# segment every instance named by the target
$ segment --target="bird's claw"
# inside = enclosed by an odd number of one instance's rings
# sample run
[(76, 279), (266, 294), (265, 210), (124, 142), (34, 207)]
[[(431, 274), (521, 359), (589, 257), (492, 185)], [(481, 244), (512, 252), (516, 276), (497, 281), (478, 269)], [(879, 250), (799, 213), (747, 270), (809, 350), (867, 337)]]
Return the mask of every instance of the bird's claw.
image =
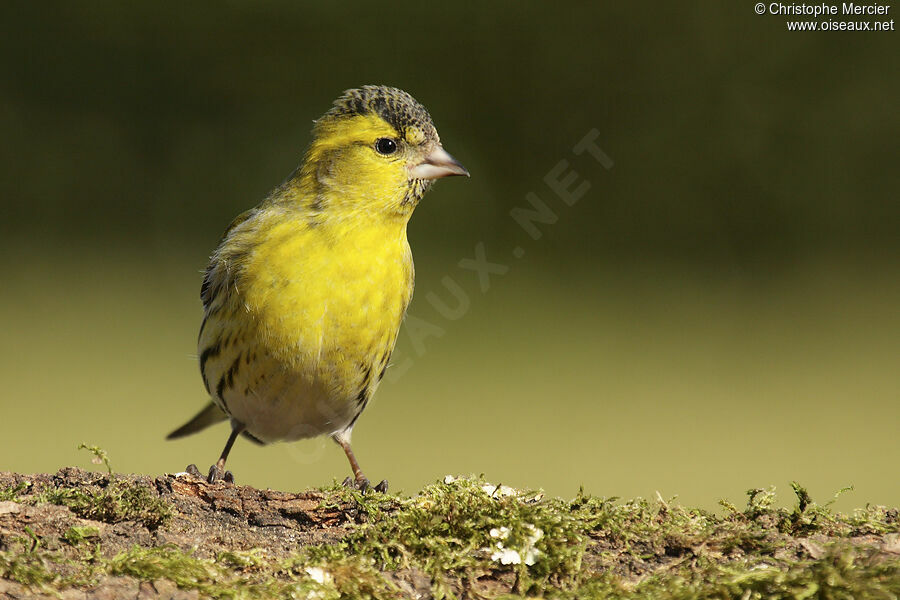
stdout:
[(209, 470), (209, 473), (205, 480), (209, 483), (215, 483), (218, 481), (222, 481), (228, 484), (234, 484), (234, 477), (231, 471), (225, 471), (217, 465), (212, 465)]
[(197, 464), (190, 464), (185, 468), (185, 472), (192, 477), (198, 479), (203, 479), (203, 476), (196, 465)]
[(366, 492), (370, 489), (385, 494), (388, 488), (388, 484), (386, 480), (383, 480), (373, 488), (368, 478), (363, 476), (355, 479), (348, 476), (343, 482), (343, 486), (351, 489), (355, 489), (362, 492)]
[(354, 489), (359, 491), (364, 492), (368, 489), (370, 484), (368, 479), (364, 477), (356, 479), (349, 476), (343, 481), (343, 486), (347, 488)]

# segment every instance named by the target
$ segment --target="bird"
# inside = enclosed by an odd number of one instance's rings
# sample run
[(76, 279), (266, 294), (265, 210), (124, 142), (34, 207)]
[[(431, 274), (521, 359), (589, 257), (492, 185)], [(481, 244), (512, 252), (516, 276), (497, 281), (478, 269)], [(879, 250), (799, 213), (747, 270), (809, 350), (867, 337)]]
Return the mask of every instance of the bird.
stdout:
[[(343, 484), (364, 491), (371, 487), (351, 448), (351, 435), (358, 418), (372, 398), (387, 369), (414, 287), (414, 267), (406, 229), (412, 213), (437, 178), (470, 175), (467, 169), (444, 149), (429, 112), (405, 90), (381, 85), (368, 85), (345, 91), (313, 126), (312, 138), (299, 166), (257, 206), (242, 213), (231, 222), (211, 256), (200, 289), (204, 313), (198, 337), (199, 367), (210, 402), (186, 423), (169, 434), (166, 439), (181, 438), (226, 420), (232, 428), (218, 461), (210, 467), (206, 480), (234, 482), (233, 474), (224, 468), (232, 446), (240, 435), (262, 444), (328, 435), (345, 451), (353, 474)], [(187, 470), (196, 477), (203, 477), (193, 463)], [(387, 491), (386, 480), (373, 489)]]

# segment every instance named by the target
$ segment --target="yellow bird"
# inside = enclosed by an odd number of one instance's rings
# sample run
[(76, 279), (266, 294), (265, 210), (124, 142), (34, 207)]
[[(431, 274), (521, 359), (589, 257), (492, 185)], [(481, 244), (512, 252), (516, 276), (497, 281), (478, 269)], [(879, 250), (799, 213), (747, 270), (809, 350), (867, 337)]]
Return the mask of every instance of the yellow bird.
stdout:
[[(212, 401), (190, 421), (170, 434), (167, 439), (183, 437), (223, 420), (230, 420), (232, 430), (218, 462), (210, 468), (208, 480), (234, 480), (224, 467), (231, 448), (240, 433), (260, 443), (297, 440), (328, 434), (344, 449), (355, 477), (344, 482), (363, 490), (370, 486), (350, 446), (352, 428), (385, 374), (414, 285), (414, 268), (406, 231), (409, 218), (435, 178), (470, 174), (443, 148), (429, 113), (411, 95), (399, 89), (382, 86), (366, 86), (346, 91), (314, 125), (312, 141), (300, 166), (258, 206), (241, 214), (229, 225), (207, 268), (200, 293), (205, 311), (198, 342), (200, 371)], [(384, 491), (388, 485), (383, 481), (375, 488)], [(200, 475), (193, 464), (188, 472)]]

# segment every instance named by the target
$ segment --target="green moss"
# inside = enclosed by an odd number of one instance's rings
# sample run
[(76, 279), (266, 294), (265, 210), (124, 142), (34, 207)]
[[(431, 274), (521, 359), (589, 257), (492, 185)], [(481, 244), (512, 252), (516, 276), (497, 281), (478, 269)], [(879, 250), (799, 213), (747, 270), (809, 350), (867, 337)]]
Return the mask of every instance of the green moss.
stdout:
[[(830, 502), (818, 506), (801, 486), (794, 484), (795, 506), (777, 508), (774, 490), (750, 489), (745, 509), (724, 502), (724, 515), (688, 508), (661, 499), (621, 501), (579, 494), (574, 500), (544, 499), (539, 494), (490, 485), (479, 478), (437, 482), (411, 498), (373, 493), (364, 494), (337, 486), (327, 489), (324, 505), (338, 508), (358, 523), (340, 543), (298, 549), (290, 555), (271, 555), (264, 549), (220, 552), (213, 558), (201, 558), (172, 546), (134, 547), (111, 558), (103, 558), (98, 540), (92, 549), (84, 542), (98, 538), (96, 527), (71, 527), (61, 538), (78, 549), (76, 559), (46, 552), (38, 536), (8, 538), (17, 551), (0, 552), (0, 576), (44, 590), (87, 584), (107, 575), (122, 575), (148, 581), (164, 579), (209, 598), (315, 597), (320, 598), (398, 598), (409, 594), (404, 577), (430, 582), (431, 592), (437, 598), (472, 597), (492, 598), (510, 592), (516, 597), (678, 599), (761, 598), (896, 598), (900, 593), (900, 559), (852, 537), (900, 532), (897, 511), (868, 506), (848, 516), (831, 512)], [(112, 522), (143, 516), (159, 500), (148, 490), (114, 481), (97, 492), (63, 489), (41, 493), (41, 499), (69, 506), (77, 514)], [(814, 552), (807, 550), (808, 536), (818, 536)]]
[(30, 485), (28, 482), (21, 482), (14, 486), (9, 486), (3, 489), (0, 489), (0, 501), (18, 501), (23, 493), (27, 490)]
[(220, 564), (233, 568), (243, 570), (262, 569), (265, 563), (264, 552), (260, 549), (254, 549), (250, 551), (234, 551), (220, 552), (217, 556), (216, 561)]
[(0, 552), (0, 578), (8, 579), (31, 586), (43, 586), (54, 581), (59, 577), (47, 567), (48, 561), (45, 555), (32, 552)]
[[(352, 557), (329, 563), (323, 569), (333, 577), (333, 587), (339, 598), (367, 598), (380, 599), (395, 598), (399, 596), (397, 587), (385, 580), (383, 574), (372, 564), (366, 561), (361, 561)], [(332, 588), (331, 583), (322, 587), (326, 589)]]
[(98, 465), (101, 464), (105, 465), (108, 474), (112, 475), (113, 471), (111, 465), (107, 452), (98, 446), (89, 445), (85, 443), (81, 443), (78, 447), (79, 450), (88, 450), (93, 456), (91, 462)]
[(19, 543), (23, 548), (0, 552), (0, 578), (17, 582), (33, 588), (51, 592), (76, 586), (90, 585), (96, 579), (97, 567), (90, 555), (86, 555), (80, 560), (72, 560), (57, 552), (50, 552), (40, 549), (35, 545), (21, 539), (13, 539), (14, 544)]
[(616, 598), (684, 600), (722, 599), (731, 598), (744, 600), (783, 599), (801, 600), (815, 598), (837, 599), (872, 598), (895, 599), (900, 593), (900, 562), (872, 562), (870, 555), (862, 555), (848, 547), (834, 546), (822, 560), (769, 565), (752, 561), (726, 565), (711, 563), (694, 568), (683, 568), (648, 578), (634, 585), (624, 585), (618, 578), (608, 575), (597, 576), (585, 582), (580, 588), (562, 596), (570, 598)]
[[(557, 594), (652, 597), (729, 597), (736, 588), (752, 597), (761, 589), (796, 597), (793, 591), (806, 587), (820, 589), (835, 577), (837, 565), (855, 578), (845, 579), (849, 590), (868, 582), (896, 576), (897, 564), (861, 562), (852, 557), (852, 549), (832, 549), (828, 559), (808, 563), (774, 560), (775, 554), (784, 549), (791, 536), (817, 534), (847, 538), (867, 531), (882, 533), (898, 531), (897, 515), (881, 507), (868, 507), (848, 517), (830, 512), (829, 505), (817, 506), (799, 484), (793, 486), (798, 503), (791, 509), (775, 508), (775, 490), (750, 490), (744, 511), (727, 504), (725, 517), (660, 501), (635, 500), (626, 502), (580, 495), (569, 503), (557, 499), (537, 500), (535, 493), (500, 493), (480, 479), (465, 479), (431, 485), (415, 498), (387, 500), (379, 498), (376, 506), (360, 507), (368, 514), (386, 513), (387, 517), (364, 524), (339, 544), (312, 549), (309, 556), (325, 563), (350, 555), (371, 557), (380, 570), (419, 569), (432, 576), (436, 596), (452, 595), (453, 586), (489, 575), (510, 582), (515, 593), (530, 595)], [(521, 563), (503, 564), (497, 541), (507, 550), (516, 550)], [(532, 566), (524, 563), (531, 542), (537, 555)], [(590, 569), (584, 563), (588, 548), (592, 552)], [(543, 534), (534, 540), (536, 529)]]
[(332, 485), (321, 490), (325, 494), (325, 498), (320, 503), (320, 508), (340, 509), (349, 505), (365, 520), (376, 521), (382, 519), (385, 515), (392, 514), (401, 507), (401, 501), (398, 496), (370, 491), (363, 492), (343, 485), (334, 479)]
[(832, 512), (830, 507), (839, 496), (853, 488), (845, 488), (837, 492), (833, 498), (823, 505), (816, 504), (805, 489), (795, 481), (791, 485), (798, 502), (791, 508), (775, 508), (775, 489), (764, 490), (754, 489), (748, 491), (748, 507), (742, 512), (729, 503), (721, 502), (728, 512), (732, 521), (758, 524), (759, 529), (774, 529), (780, 532), (795, 536), (806, 536), (816, 534), (831, 536), (846, 537), (870, 533), (881, 534), (900, 532), (900, 520), (897, 509), (867, 506), (848, 515)]
[[(296, 559), (288, 566), (285, 562), (267, 559), (262, 551), (221, 553), (215, 560), (200, 559), (175, 547), (166, 546), (147, 549), (135, 546), (131, 550), (121, 553), (106, 563), (107, 572), (113, 575), (126, 575), (142, 580), (168, 579), (183, 589), (198, 590), (204, 598), (244, 598), (307, 597), (314, 592), (322, 600), (343, 597), (338, 581), (344, 586), (346, 578), (329, 574), (330, 580), (323, 583), (316, 582), (302, 566), (303, 562)], [(367, 578), (360, 576), (358, 585), (366, 585)]]
[(172, 547), (143, 548), (136, 546), (130, 550), (120, 554), (110, 560), (108, 567), (110, 573), (114, 575), (128, 575), (142, 580), (168, 579), (180, 587), (191, 589), (202, 587), (215, 580), (220, 573), (212, 561), (201, 560)]
[(82, 518), (109, 523), (115, 523), (125, 521), (137, 521), (153, 531), (170, 518), (171, 512), (164, 500), (156, 496), (145, 487), (137, 484), (115, 480), (106, 487), (96, 491), (83, 489), (61, 488), (48, 489), (34, 497), (33, 502), (38, 503), (44, 502), (68, 507), (75, 514)]
[(75, 526), (70, 528), (63, 534), (62, 538), (68, 543), (73, 546), (77, 546), (87, 540), (99, 537), (100, 533), (96, 527), (86, 526)]
[[(494, 568), (513, 573), (520, 591), (541, 590), (548, 586), (570, 586), (578, 580), (580, 563), (588, 540), (581, 521), (570, 513), (567, 504), (559, 500), (536, 501), (537, 495), (510, 491), (507, 487), (492, 489), (481, 479), (463, 479), (445, 483), (438, 483), (428, 487), (418, 496), (408, 499), (392, 499), (396, 506), (390, 517), (365, 524), (338, 545), (314, 549), (310, 554), (324, 561), (332, 561), (347, 555), (371, 557), (380, 568), (391, 570), (414, 567), (428, 573), (436, 582), (436, 593), (448, 593), (448, 572), (461, 579), (473, 579)], [(500, 551), (504, 549), (517, 553), (518, 564), (503, 565), (499, 560), (492, 560), (491, 555)], [(526, 565), (530, 554), (535, 564)]]

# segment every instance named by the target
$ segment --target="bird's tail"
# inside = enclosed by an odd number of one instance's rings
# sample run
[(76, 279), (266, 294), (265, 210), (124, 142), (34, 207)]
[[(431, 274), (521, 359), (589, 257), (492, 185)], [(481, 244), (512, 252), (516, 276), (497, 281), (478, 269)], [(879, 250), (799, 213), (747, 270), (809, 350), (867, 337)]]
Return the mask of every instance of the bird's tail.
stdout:
[(228, 419), (227, 415), (216, 405), (211, 402), (186, 423), (169, 434), (165, 439), (170, 440), (187, 436), (200, 431), (211, 425), (224, 421)]

